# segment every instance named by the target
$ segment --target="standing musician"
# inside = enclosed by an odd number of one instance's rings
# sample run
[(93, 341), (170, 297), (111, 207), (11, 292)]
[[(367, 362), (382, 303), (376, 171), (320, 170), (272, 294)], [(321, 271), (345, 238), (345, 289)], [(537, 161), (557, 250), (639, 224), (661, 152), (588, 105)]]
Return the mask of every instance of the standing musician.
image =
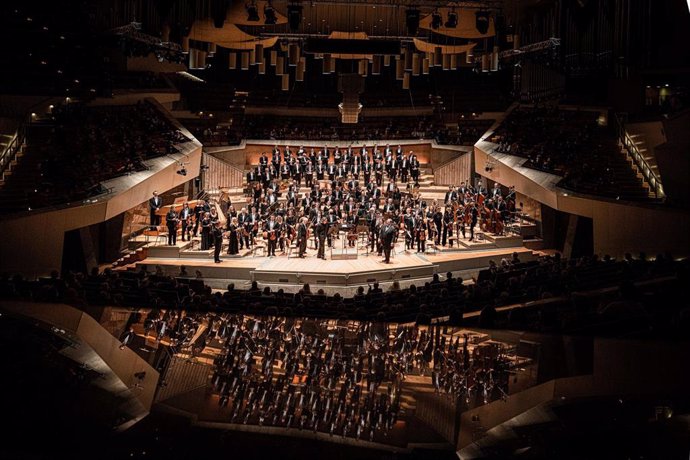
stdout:
[(222, 246), (223, 232), (221, 226), (220, 221), (217, 221), (211, 230), (210, 234), (214, 241), (214, 263), (221, 263), (220, 254)]
[(211, 241), (212, 237), (211, 233), (212, 227), (212, 222), (211, 217), (209, 212), (205, 212), (201, 220), (201, 250), (208, 250), (211, 246)]
[(318, 252), (317, 257), (325, 260), (325, 249), (326, 239), (329, 227), (328, 222), (326, 216), (322, 216), (320, 223), (316, 226), (315, 230), (316, 236), (318, 240)]
[(207, 207), (205, 201), (198, 200), (193, 210), (195, 218), (195, 221), (193, 233), (195, 237), (198, 235), (199, 227), (206, 211), (211, 211)]
[(166, 215), (166, 224), (168, 231), (168, 245), (171, 246), (176, 245), (177, 229), (179, 218), (177, 213), (172, 206)]
[(246, 246), (247, 250), (251, 248), (250, 243), (250, 232), (252, 227), (249, 216), (247, 212), (246, 208), (242, 208), (240, 212), (237, 216), (237, 220), (239, 229), (239, 249), (241, 250)]
[(475, 203), (471, 203), (470, 213), (470, 217), (471, 221), (470, 226), (470, 238), (469, 242), (474, 240), (474, 228), (476, 227), (478, 219), (479, 212)]
[(396, 228), (393, 222), (389, 217), (381, 228), (379, 238), (381, 242), (382, 249), (384, 256), (383, 263), (390, 263), (390, 256), (392, 248), (393, 241), (395, 237), (396, 232)]
[(228, 255), (235, 255), (239, 253), (239, 242), (242, 237), (241, 234), (242, 230), (239, 225), (237, 217), (232, 217), (228, 224), (227, 228), (229, 241), (228, 244)]
[(428, 222), (426, 216), (422, 218), (417, 220), (416, 238), (417, 240), (417, 253), (426, 253), (426, 243), (428, 228)]
[(412, 212), (412, 210), (409, 206), (404, 217), (404, 222), (406, 230), (406, 236), (409, 235), (409, 247), (407, 244), (408, 242), (406, 237), (406, 248), (410, 250), (414, 249), (416, 237), (416, 232), (418, 224), (418, 220)]
[(275, 252), (277, 244), (279, 230), (279, 226), (275, 219), (275, 215), (271, 214), (268, 221), (264, 227), (264, 238), (268, 240), (268, 248), (267, 257), (275, 256)]
[(455, 213), (451, 207), (446, 206), (442, 217), (443, 226), (442, 239), (442, 246), (446, 246), (447, 241), (452, 249), (453, 246), (453, 239), (451, 239), (453, 235), (453, 228), (455, 221)]
[(188, 202), (185, 202), (181, 211), (180, 210), (179, 219), (180, 217), (182, 231), (181, 232), (181, 237), (182, 241), (185, 241), (185, 237), (188, 236), (188, 230), (190, 219), (192, 215), (192, 211), (189, 207)]
[(297, 231), (297, 242), (299, 250), (299, 257), (304, 259), (307, 246), (308, 232), (307, 224), (308, 220), (306, 217), (302, 217), (298, 226)]
[(152, 198), (150, 198), (148, 202), (150, 213), (150, 229), (155, 230), (160, 224), (160, 217), (157, 213), (162, 206), (162, 200), (156, 191), (154, 191)]
[(415, 184), (419, 184), (420, 166), (420, 164), (416, 156), (411, 151), (410, 154), (410, 173), (411, 177)]

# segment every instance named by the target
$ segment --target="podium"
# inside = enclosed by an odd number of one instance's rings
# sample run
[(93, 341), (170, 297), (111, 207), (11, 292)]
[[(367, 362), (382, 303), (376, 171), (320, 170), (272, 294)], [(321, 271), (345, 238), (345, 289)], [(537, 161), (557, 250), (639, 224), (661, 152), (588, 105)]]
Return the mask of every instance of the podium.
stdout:
[(357, 245), (352, 247), (347, 245), (348, 240), (345, 234), (345, 238), (341, 238), (341, 248), (331, 248), (331, 260), (350, 260), (358, 258), (358, 252)]

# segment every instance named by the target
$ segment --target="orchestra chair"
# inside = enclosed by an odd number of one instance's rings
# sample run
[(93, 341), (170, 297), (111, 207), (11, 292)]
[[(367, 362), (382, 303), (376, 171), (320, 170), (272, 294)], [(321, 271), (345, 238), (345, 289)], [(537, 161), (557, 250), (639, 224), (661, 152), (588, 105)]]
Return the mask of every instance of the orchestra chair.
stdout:
[(258, 256), (258, 252), (261, 251), (261, 256), (265, 256), (267, 252), (267, 242), (262, 238), (256, 237), (254, 243), (252, 250), (252, 254), (253, 258)]
[[(298, 243), (296, 237), (295, 240), (291, 244), (287, 245), (287, 255), (288, 259), (290, 258), (294, 258), (298, 257), (299, 252), (299, 248)], [(294, 256), (293, 253), (297, 253)]]
[(436, 255), (438, 251), (438, 249), (434, 241), (435, 240), (427, 240), (425, 246), (425, 250), (424, 254), (431, 254)]

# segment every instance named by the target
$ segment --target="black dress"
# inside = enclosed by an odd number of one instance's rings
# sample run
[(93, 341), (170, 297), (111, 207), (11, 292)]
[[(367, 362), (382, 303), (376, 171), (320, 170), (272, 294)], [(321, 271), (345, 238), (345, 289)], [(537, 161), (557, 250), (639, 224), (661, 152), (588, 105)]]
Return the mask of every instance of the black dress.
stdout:
[(228, 225), (229, 236), (229, 240), (228, 255), (234, 255), (239, 253), (239, 247), (238, 232), (237, 234), (238, 227), (233, 224)]

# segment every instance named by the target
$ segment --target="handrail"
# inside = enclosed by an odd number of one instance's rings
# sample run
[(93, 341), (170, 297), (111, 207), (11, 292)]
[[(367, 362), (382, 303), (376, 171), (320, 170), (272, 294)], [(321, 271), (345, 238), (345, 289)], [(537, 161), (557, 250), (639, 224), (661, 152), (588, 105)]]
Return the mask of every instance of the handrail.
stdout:
[(665, 194), (661, 180), (658, 174), (652, 170), (649, 164), (642, 155), (634, 141), (630, 136), (625, 128), (625, 119), (628, 115), (624, 113), (616, 113), (616, 119), (619, 139), (622, 143), (630, 157), (632, 157), (636, 165), (642, 172), (646, 180), (654, 191), (656, 198), (665, 198)]
[(18, 127), (12, 139), (0, 155), (0, 175), (2, 175), (13, 160), (20, 149), (24, 142), (26, 129), (23, 121)]

